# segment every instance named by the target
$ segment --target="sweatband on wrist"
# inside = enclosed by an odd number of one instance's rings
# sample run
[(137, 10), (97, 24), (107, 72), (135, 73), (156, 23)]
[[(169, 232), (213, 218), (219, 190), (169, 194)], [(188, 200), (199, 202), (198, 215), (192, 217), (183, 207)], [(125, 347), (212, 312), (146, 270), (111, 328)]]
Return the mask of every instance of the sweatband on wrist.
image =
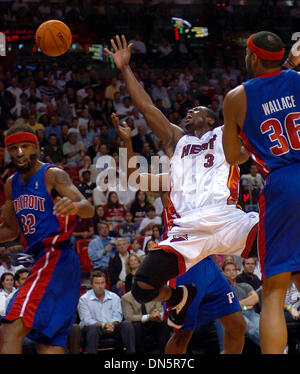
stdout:
[(105, 323), (102, 323), (101, 326), (102, 329), (105, 329)]
[(4, 142), (6, 147), (7, 147), (13, 144), (24, 142), (31, 142), (37, 144), (39, 143), (36, 135), (29, 132), (22, 132), (14, 134), (5, 137)]
[(292, 305), (290, 303), (286, 308), (287, 312), (288, 311), (292, 308)]
[(244, 312), (245, 311), (248, 309), (246, 305), (244, 305), (243, 308)]
[(285, 48), (282, 49), (282, 50), (274, 52), (263, 49), (255, 45), (252, 39), (255, 34), (253, 34), (248, 38), (247, 42), (247, 46), (249, 50), (253, 53), (254, 53), (260, 58), (264, 60), (273, 60), (271, 61), (281, 60), (284, 56), (285, 52)]

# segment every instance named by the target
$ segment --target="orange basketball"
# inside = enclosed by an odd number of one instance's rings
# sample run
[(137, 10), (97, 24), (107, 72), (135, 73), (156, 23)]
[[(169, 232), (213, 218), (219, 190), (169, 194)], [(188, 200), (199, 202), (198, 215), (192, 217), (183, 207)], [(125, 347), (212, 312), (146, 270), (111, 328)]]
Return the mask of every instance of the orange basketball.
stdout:
[(48, 56), (59, 56), (63, 54), (68, 51), (71, 45), (72, 41), (72, 34), (68, 26), (64, 23), (58, 20), (50, 20), (45, 22), (40, 25), (36, 32), (35, 38), (37, 46), (41, 49), (42, 52)]

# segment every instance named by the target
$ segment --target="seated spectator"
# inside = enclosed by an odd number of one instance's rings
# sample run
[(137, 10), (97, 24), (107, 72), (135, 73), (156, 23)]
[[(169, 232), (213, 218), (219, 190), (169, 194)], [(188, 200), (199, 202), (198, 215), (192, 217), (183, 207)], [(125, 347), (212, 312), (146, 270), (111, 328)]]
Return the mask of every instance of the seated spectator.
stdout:
[(127, 258), (129, 255), (128, 247), (128, 243), (125, 238), (118, 238), (116, 242), (116, 247), (117, 251), (115, 255), (110, 259), (108, 268), (109, 278), (111, 282), (111, 290), (121, 296), (123, 295), (125, 286), (126, 270), (126, 266), (125, 266)]
[(140, 34), (138, 33), (136, 33), (134, 38), (128, 42), (133, 44), (132, 49), (132, 54), (135, 55), (145, 55), (147, 52), (146, 46), (144, 42), (143, 42)]
[(84, 146), (82, 142), (77, 141), (78, 131), (78, 130), (71, 128), (68, 131), (68, 140), (67, 142), (63, 144), (63, 151), (66, 158), (66, 165), (71, 167), (73, 168), (77, 166), (82, 163), (83, 158), (85, 154), (85, 150)]
[(109, 99), (113, 100), (114, 99), (114, 95), (116, 92), (120, 92), (120, 88), (117, 81), (117, 76), (116, 78), (115, 76), (111, 78), (110, 84), (106, 86), (104, 94), (105, 95), (105, 99)]
[(108, 195), (107, 202), (104, 206), (105, 215), (108, 222), (112, 222), (114, 223), (119, 222), (123, 222), (125, 216), (126, 210), (123, 204), (120, 204), (119, 201), (118, 195), (115, 191), (110, 191)]
[(125, 266), (126, 266), (126, 270), (125, 287), (125, 292), (127, 292), (131, 290), (133, 278), (140, 265), (142, 261), (140, 257), (135, 254), (131, 253), (127, 258)]
[(90, 156), (91, 160), (95, 160), (94, 159), (97, 155), (98, 152), (100, 152), (100, 146), (101, 144), (100, 135), (94, 135), (92, 139), (92, 143), (87, 150), (87, 155)]
[(133, 151), (136, 153), (142, 154), (145, 142), (149, 143), (151, 149), (154, 150), (155, 150), (155, 145), (154, 147), (153, 141), (150, 134), (146, 134), (147, 130), (143, 125), (138, 125), (137, 130), (138, 131), (137, 135), (133, 136), (132, 139)]
[(300, 295), (298, 290), (294, 282), (290, 281), (290, 283), (286, 293), (284, 303), (284, 307), (285, 311), (284, 311), (286, 322), (292, 322), (300, 319)]
[(7, 299), (9, 295), (15, 292), (14, 281), (14, 276), (12, 273), (8, 272), (4, 272), (1, 276), (0, 280), (1, 284), (0, 293), (0, 316), (2, 316), (6, 314)]
[(261, 287), (262, 283), (258, 276), (254, 274), (255, 266), (256, 268), (257, 258), (255, 257), (250, 257), (246, 259), (243, 259), (242, 263), (243, 265), (243, 271), (237, 276), (236, 281), (238, 283), (247, 283), (251, 285), (256, 292), (260, 287)]
[(151, 205), (145, 209), (146, 213), (146, 217), (142, 219), (139, 228), (139, 234), (142, 235), (147, 235), (152, 234), (152, 228), (154, 224), (160, 225), (161, 223), (161, 217), (157, 216), (156, 217), (156, 212), (154, 207)]
[(150, 335), (154, 337), (158, 344), (159, 348), (159, 353), (163, 355), (165, 346), (170, 336), (171, 330), (167, 325), (163, 318), (163, 309), (161, 301), (152, 301), (145, 304), (137, 303), (130, 291), (122, 296), (121, 301), (125, 320), (132, 321), (136, 332), (136, 353), (145, 354), (145, 337)]
[(1, 266), (0, 267), (0, 277), (5, 273), (10, 273), (14, 275), (20, 269), (24, 268), (24, 266), (22, 265), (16, 265), (18, 266), (13, 265), (14, 262), (13, 257), (10, 251), (11, 250), (4, 250), (0, 255)]
[(93, 198), (93, 191), (95, 187), (96, 189), (96, 183), (91, 181), (91, 177), (92, 171), (89, 169), (83, 169), (81, 173), (82, 179), (82, 183), (80, 183), (78, 187), (79, 191), (83, 194), (85, 198), (91, 202), (92, 202)]
[(36, 119), (36, 114), (30, 114), (28, 118), (28, 122), (26, 123), (32, 130), (36, 132), (36, 131), (40, 129), (45, 130), (45, 128), (42, 124), (37, 122)]
[(256, 208), (253, 206), (257, 205), (260, 193), (264, 185), (264, 182), (262, 177), (258, 170), (257, 166), (253, 163), (250, 167), (250, 172), (251, 173), (242, 175), (240, 183), (241, 187), (241, 192), (249, 193), (249, 201), (247, 205), (249, 205), (247, 208), (245, 205), (245, 210), (248, 211), (253, 210), (257, 211), (257, 206)]
[(151, 204), (149, 203), (147, 194), (144, 191), (138, 190), (135, 195), (135, 198), (131, 206), (130, 210), (133, 216), (133, 221), (135, 222), (139, 222), (139, 225), (142, 219), (146, 217), (146, 208), (148, 208)]
[(117, 111), (116, 112), (117, 116), (121, 119), (125, 119), (124, 118), (132, 115), (133, 113), (134, 107), (131, 103), (131, 101), (129, 97), (127, 96), (122, 99), (123, 105), (119, 107)]
[(146, 256), (148, 254), (150, 250), (152, 250), (153, 245), (155, 245), (156, 244), (154, 240), (150, 239), (148, 241), (144, 241), (145, 245), (144, 250)]
[(144, 257), (145, 256), (145, 252), (142, 249), (142, 247), (140, 241), (137, 239), (133, 239), (131, 247), (130, 254), (135, 254), (140, 257)]
[(239, 300), (241, 306), (243, 310), (243, 315), (246, 321), (246, 336), (260, 347), (259, 327), (260, 315), (256, 313), (254, 307), (259, 301), (258, 295), (251, 285), (247, 283), (236, 283), (237, 273), (236, 264), (228, 262), (223, 266), (223, 271), (225, 276), (230, 283)]
[(76, 243), (78, 240), (85, 239), (90, 239), (93, 237), (94, 233), (94, 225), (93, 218), (83, 218), (78, 216), (77, 224), (76, 225), (72, 234), (71, 240), (74, 246), (76, 247)]
[(155, 224), (152, 226), (151, 235), (144, 238), (143, 249), (144, 250), (145, 250), (146, 244), (149, 240), (153, 241), (154, 243), (158, 243), (161, 241), (162, 227), (160, 224)]
[(91, 275), (91, 283), (92, 289), (88, 291), (80, 297), (78, 305), (78, 310), (83, 338), (85, 342), (86, 350), (87, 354), (95, 354), (98, 352), (99, 342), (106, 337), (114, 337), (116, 341), (118, 353), (123, 353), (123, 347), (128, 355), (135, 353), (135, 336), (133, 326), (129, 321), (123, 321), (123, 315), (120, 297), (114, 293), (106, 290), (106, 276), (103, 272), (95, 271)]
[(106, 221), (105, 212), (103, 206), (104, 205), (96, 205), (95, 210), (95, 214), (93, 220), (94, 218), (94, 224), (95, 232), (97, 232), (97, 227), (98, 223), (107, 223)]
[(99, 222), (97, 225), (97, 231), (98, 235), (89, 243), (88, 248), (88, 255), (92, 263), (94, 269), (101, 269), (105, 272), (108, 268), (109, 262), (111, 257), (115, 255), (116, 252), (113, 238), (109, 236), (109, 227), (107, 223), (103, 222)]
[(124, 218), (124, 220), (120, 225), (119, 229), (119, 233), (122, 237), (126, 237), (130, 242), (132, 241), (132, 237), (136, 235), (137, 234), (138, 226), (137, 222), (133, 222), (133, 216), (131, 212), (130, 211), (126, 211)]
[(58, 116), (56, 115), (52, 115), (51, 117), (50, 115), (50, 120), (49, 124), (45, 129), (45, 133), (46, 137), (49, 137), (50, 134), (55, 134), (59, 140), (60, 136), (61, 138), (61, 128), (58, 124)]
[(45, 162), (52, 163), (58, 165), (62, 165), (65, 161), (65, 159), (62, 147), (58, 144), (58, 139), (56, 135), (51, 133), (48, 137), (48, 145), (45, 146), (44, 151), (44, 156)]
[(91, 140), (87, 131), (87, 125), (82, 123), (78, 125), (79, 130), (79, 134), (78, 141), (82, 142), (86, 150), (92, 144)]

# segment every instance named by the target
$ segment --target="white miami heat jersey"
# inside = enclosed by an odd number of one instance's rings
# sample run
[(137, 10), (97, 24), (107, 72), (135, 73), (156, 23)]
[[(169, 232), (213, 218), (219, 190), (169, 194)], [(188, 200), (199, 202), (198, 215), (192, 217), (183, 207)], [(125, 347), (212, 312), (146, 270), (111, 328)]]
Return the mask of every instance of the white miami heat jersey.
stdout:
[(226, 161), (222, 144), (222, 128), (218, 127), (204, 134), (200, 139), (196, 136), (184, 135), (177, 144), (173, 155), (170, 161), (170, 187), (168, 213), (170, 218), (180, 217), (185, 215), (192, 211), (198, 211), (207, 206), (227, 205), (229, 201), (236, 203), (238, 199), (239, 170), (238, 166), (230, 166)]

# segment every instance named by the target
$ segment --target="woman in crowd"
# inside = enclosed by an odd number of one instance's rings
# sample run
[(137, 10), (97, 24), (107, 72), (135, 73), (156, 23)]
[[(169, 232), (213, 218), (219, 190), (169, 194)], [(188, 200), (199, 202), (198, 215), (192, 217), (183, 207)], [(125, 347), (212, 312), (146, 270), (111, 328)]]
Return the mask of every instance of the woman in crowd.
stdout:
[(135, 254), (131, 253), (126, 260), (126, 265), (125, 263), (126, 269), (126, 275), (127, 273), (125, 280), (125, 288), (126, 292), (129, 292), (131, 289), (133, 279), (134, 275), (138, 269), (142, 261), (140, 257)]
[(4, 316), (6, 309), (6, 302), (8, 297), (11, 293), (15, 291), (14, 282), (14, 276), (13, 274), (9, 272), (4, 272), (6, 273), (3, 273), (0, 279), (1, 284), (0, 297), (0, 316)]

